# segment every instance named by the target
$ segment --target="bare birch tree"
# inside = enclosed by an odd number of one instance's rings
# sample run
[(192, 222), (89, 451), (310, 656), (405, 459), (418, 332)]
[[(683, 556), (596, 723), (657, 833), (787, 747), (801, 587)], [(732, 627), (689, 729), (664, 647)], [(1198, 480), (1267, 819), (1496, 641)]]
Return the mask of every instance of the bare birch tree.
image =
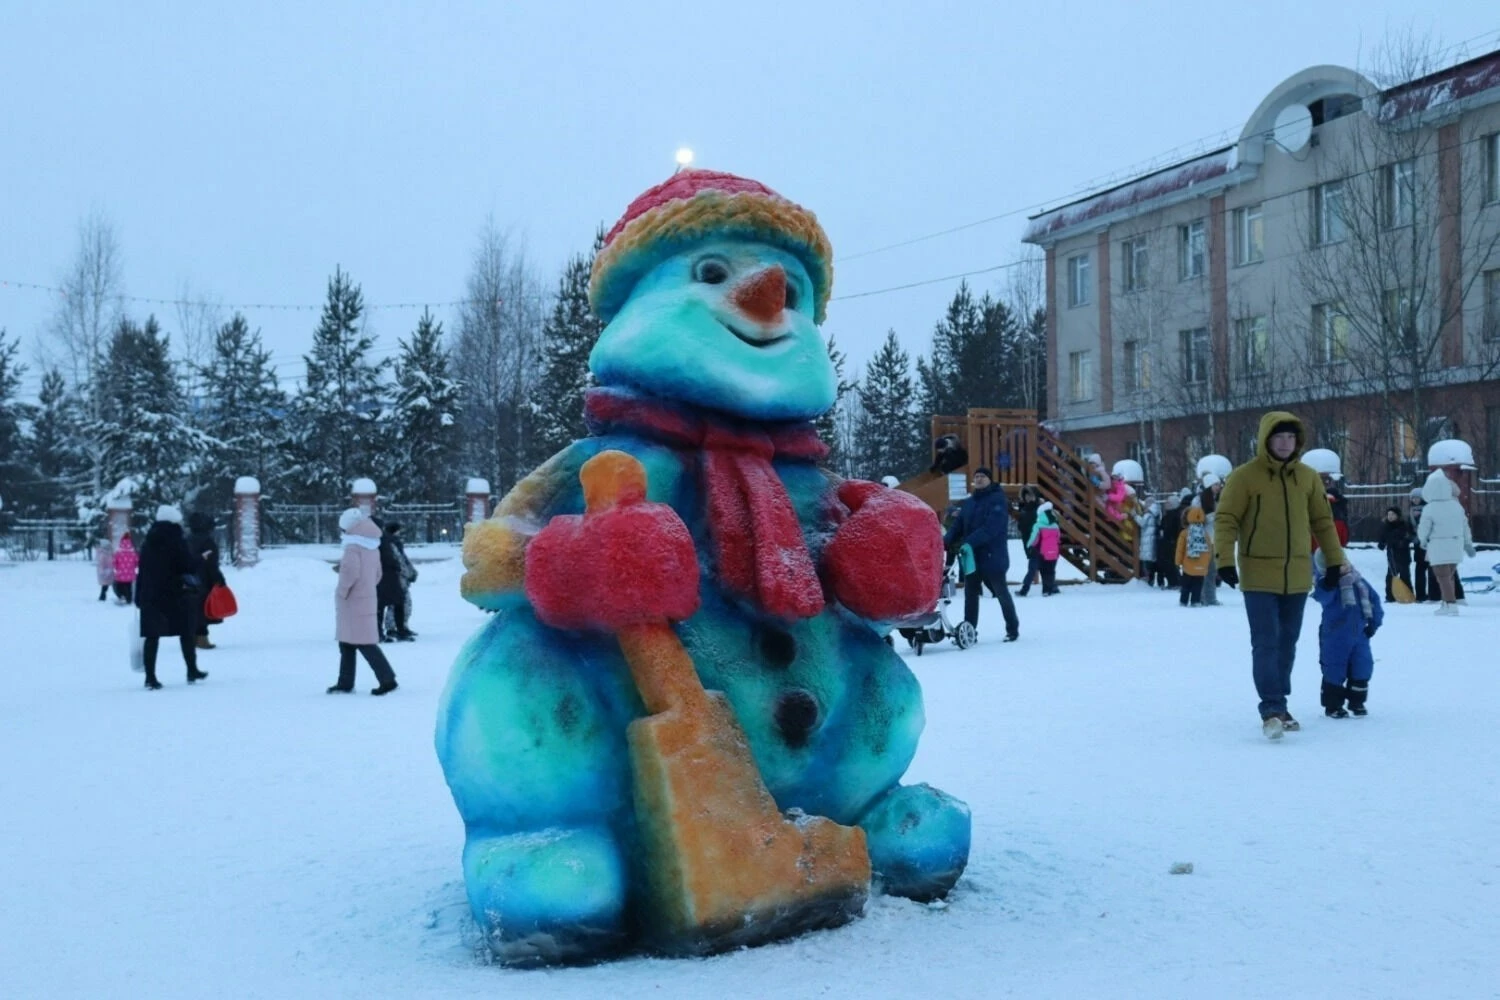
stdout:
[(542, 330), (546, 303), (542, 285), (522, 245), (488, 218), (481, 229), (459, 313), (457, 336), (453, 353), (455, 376), (464, 385), (464, 459), (471, 473), (489, 478), (501, 492), (507, 490), (544, 456), (537, 456), (530, 400), (543, 369)]
[(1482, 201), (1483, 170), (1474, 168), (1480, 135), (1472, 115), (1435, 123), (1426, 112), (1443, 99), (1437, 84), (1420, 82), (1438, 69), (1436, 48), (1427, 39), (1409, 36), (1395, 39), (1378, 54), (1368, 76), (1385, 89), (1365, 97), (1362, 106), (1335, 123), (1343, 134), (1326, 144), (1320, 179), (1303, 208), (1302, 249), (1295, 268), (1310, 305), (1310, 354), (1330, 375), (1346, 382), (1350, 392), (1376, 396), (1385, 433), (1376, 434), (1393, 476), (1403, 474), (1402, 462), (1444, 434), (1434, 410), (1434, 392), (1450, 382), (1477, 380), (1492, 372), (1497, 359), (1461, 344), (1458, 358), (1446, 343), (1463, 320), (1466, 306), (1500, 247), (1500, 227), (1478, 225), (1465, 209)]
[[(61, 296), (47, 328), (48, 342), (43, 351), (44, 359), (67, 374), (69, 390), (80, 398), (89, 423), (97, 424), (102, 415), (98, 381), (111, 335), (122, 313), (123, 269), (122, 254), (113, 224), (101, 209), (95, 209), (79, 223), (75, 255), (60, 280)], [(86, 454), (91, 494), (96, 498), (104, 493), (104, 448), (98, 441), (84, 441), (83, 446)]]

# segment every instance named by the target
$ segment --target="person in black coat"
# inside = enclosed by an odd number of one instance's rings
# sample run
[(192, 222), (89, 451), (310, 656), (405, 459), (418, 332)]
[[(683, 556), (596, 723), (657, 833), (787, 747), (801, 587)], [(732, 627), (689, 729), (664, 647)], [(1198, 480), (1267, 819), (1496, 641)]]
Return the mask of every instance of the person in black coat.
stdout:
[[(416, 636), (410, 630), (406, 619), (407, 585), (410, 564), (404, 552), (404, 543), (400, 537), (401, 525), (397, 522), (390, 522), (383, 525), (379, 549), (381, 577), (377, 587), (377, 625), (381, 633), (381, 641), (413, 641)], [(391, 609), (394, 620), (394, 631), (388, 634), (385, 630), (386, 608)]]
[(1388, 603), (1395, 600), (1392, 590), (1393, 580), (1400, 578), (1409, 591), (1412, 587), (1411, 570), (1411, 549), (1416, 535), (1403, 515), (1399, 507), (1391, 506), (1386, 511), (1378, 547), (1386, 552), (1388, 565), (1385, 580), (1385, 598)]
[(1175, 494), (1167, 497), (1163, 505), (1164, 509), (1160, 524), (1160, 531), (1157, 548), (1159, 569), (1168, 589), (1175, 590), (1179, 587), (1179, 576), (1174, 557), (1178, 538), (1182, 529), (1182, 498)]
[(973, 492), (961, 505), (945, 536), (945, 542), (951, 553), (966, 543), (972, 548), (975, 560), (975, 571), (965, 579), (965, 620), (977, 629), (982, 587), (987, 586), (1000, 603), (1006, 626), (1005, 642), (1018, 639), (1019, 623), (1014, 604), (1006, 583), (1009, 560), (1008, 544), (1009, 528), (1008, 500), (1003, 490), (991, 482), (989, 469), (981, 467), (973, 475)]
[[(1037, 512), (1042, 500), (1036, 487), (1028, 485), (1021, 488), (1017, 516), (1018, 535), (1024, 544), (1031, 536), (1037, 517)], [(1040, 554), (1033, 547), (1026, 547), (1028, 563), (1024, 578), (1016, 596), (1024, 597), (1028, 595), (1032, 581), (1039, 575), (1041, 564)]]
[(195, 647), (202, 649), (212, 649), (217, 647), (209, 640), (209, 621), (201, 611), (212, 587), (226, 583), (220, 567), (220, 550), (214, 535), (215, 524), (211, 515), (199, 510), (188, 516), (189, 535), (187, 541), (190, 550), (199, 564), (196, 573), (201, 583), (198, 600), (199, 613)]
[(155, 522), (149, 530), (142, 546), (134, 596), (140, 617), (140, 633), (144, 640), (145, 687), (153, 691), (162, 687), (156, 676), (156, 663), (160, 638), (178, 636), (186, 667), (188, 684), (209, 676), (197, 669), (195, 641), (201, 609), (199, 563), (189, 547), (182, 528), (182, 514), (176, 506), (164, 505), (157, 509)]

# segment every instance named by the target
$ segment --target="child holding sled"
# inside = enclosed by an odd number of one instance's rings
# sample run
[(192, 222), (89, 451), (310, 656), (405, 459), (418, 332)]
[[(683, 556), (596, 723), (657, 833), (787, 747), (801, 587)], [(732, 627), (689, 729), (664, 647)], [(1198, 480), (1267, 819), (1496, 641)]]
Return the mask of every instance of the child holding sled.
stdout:
[(1323, 576), (1325, 569), (1321, 551), (1313, 555), (1315, 573), (1313, 595), (1322, 608), (1319, 636), (1320, 663), (1323, 675), (1321, 701), (1327, 717), (1337, 719), (1367, 717), (1366, 702), (1373, 664), (1370, 640), (1383, 622), (1383, 607), (1375, 590), (1354, 569), (1340, 577), (1336, 586), (1327, 586)]

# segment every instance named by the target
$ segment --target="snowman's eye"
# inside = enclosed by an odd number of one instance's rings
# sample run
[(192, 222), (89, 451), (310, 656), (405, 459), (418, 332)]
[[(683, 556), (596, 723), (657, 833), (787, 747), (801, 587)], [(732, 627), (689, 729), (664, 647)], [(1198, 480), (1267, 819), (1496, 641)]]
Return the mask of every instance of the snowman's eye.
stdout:
[(704, 283), (714, 285), (721, 284), (729, 278), (730, 272), (728, 264), (723, 258), (715, 256), (709, 256), (700, 259), (694, 263), (692, 274), (694, 280)]
[(788, 280), (786, 284), (785, 295), (785, 308), (796, 310), (800, 297), (800, 292), (795, 282)]

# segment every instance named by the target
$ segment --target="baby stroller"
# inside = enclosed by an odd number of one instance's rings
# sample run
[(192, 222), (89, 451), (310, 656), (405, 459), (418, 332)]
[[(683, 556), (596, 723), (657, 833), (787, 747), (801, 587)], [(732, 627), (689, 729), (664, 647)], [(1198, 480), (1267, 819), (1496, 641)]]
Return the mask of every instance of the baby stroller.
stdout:
[(961, 570), (960, 562), (955, 560), (945, 572), (937, 607), (930, 613), (898, 622), (897, 630), (908, 642), (920, 657), (926, 645), (951, 639), (959, 649), (966, 649), (977, 643), (977, 633), (973, 625), (961, 619), (956, 626), (949, 622), (948, 611), (953, 602), (957, 591)]

